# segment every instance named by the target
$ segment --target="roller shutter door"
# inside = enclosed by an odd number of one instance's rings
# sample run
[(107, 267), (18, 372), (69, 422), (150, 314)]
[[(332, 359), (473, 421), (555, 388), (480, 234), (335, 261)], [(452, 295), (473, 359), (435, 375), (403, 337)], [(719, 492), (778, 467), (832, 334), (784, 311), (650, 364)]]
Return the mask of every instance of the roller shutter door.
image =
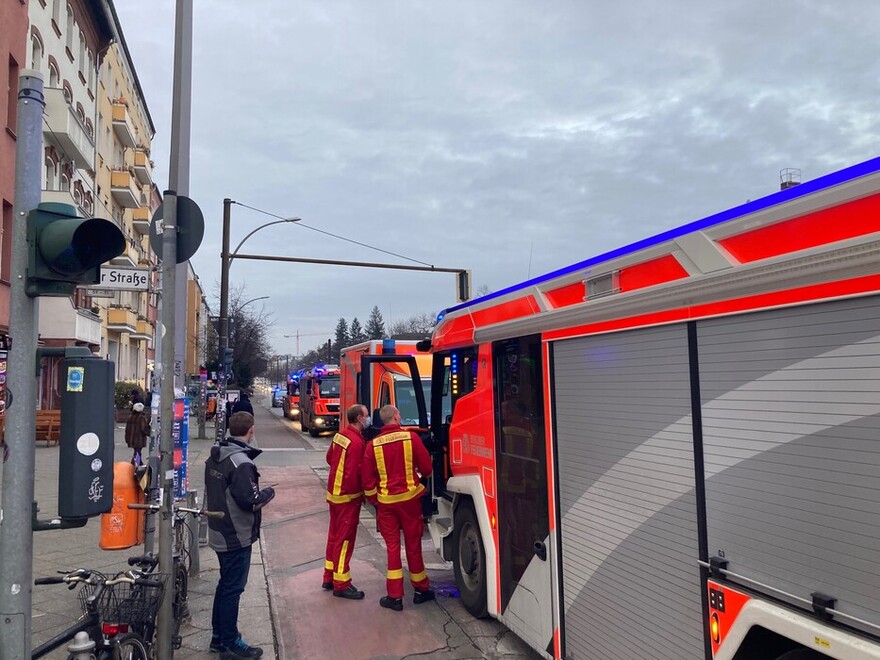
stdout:
[(814, 590), (836, 597), (840, 611), (880, 624), (880, 573), (876, 568), (880, 543), (880, 298), (870, 297), (711, 320), (698, 324), (709, 546), (712, 552), (723, 551), (730, 570), (808, 600)]
[(557, 435), (565, 647), (567, 656), (578, 658), (702, 658), (704, 654), (701, 611), (688, 356), (686, 326), (680, 325), (560, 341), (553, 344), (555, 422)]

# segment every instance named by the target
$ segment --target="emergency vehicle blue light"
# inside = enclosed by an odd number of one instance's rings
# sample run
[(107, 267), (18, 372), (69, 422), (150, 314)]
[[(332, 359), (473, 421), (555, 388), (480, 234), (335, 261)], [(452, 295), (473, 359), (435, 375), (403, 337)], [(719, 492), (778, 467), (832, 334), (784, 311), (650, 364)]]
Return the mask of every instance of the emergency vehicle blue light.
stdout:
[(698, 231), (820, 191), (880, 171), (880, 156), (869, 160), (771, 194), (766, 196), (692, 222), (574, 264), (566, 267), (443, 310), (438, 315), (438, 323), (446, 313), (471, 306), (587, 268)]

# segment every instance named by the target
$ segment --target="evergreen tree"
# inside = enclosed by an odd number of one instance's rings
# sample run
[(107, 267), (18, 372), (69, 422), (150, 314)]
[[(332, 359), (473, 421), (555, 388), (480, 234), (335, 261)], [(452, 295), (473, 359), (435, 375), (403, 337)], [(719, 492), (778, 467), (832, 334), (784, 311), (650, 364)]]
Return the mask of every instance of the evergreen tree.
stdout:
[(371, 311), (369, 318), (364, 331), (368, 339), (373, 340), (383, 339), (385, 336), (385, 330), (384, 321), (378, 306), (374, 306)]
[(352, 345), (365, 341), (367, 338), (357, 317), (354, 317), (350, 325), (349, 334), (350, 341)]
[(340, 318), (336, 327), (335, 334), (335, 344), (333, 347), (333, 355), (335, 362), (339, 363), (341, 356), (341, 350), (351, 344), (351, 340), (348, 325), (344, 318)]

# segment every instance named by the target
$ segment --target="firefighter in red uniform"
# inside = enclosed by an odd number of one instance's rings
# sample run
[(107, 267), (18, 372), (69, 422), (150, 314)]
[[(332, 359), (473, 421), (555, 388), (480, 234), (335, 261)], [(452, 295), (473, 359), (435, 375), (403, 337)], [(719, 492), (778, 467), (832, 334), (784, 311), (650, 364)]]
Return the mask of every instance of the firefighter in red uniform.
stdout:
[(367, 444), (363, 462), (363, 486), (367, 499), (377, 507), (377, 523), (387, 549), (386, 595), (380, 599), (380, 606), (399, 611), (403, 608), (403, 574), (400, 550), (400, 533), (403, 533), (410, 580), (415, 590), (413, 602), (418, 604), (433, 600), (436, 596), (430, 587), (422, 555), (423, 520), (420, 499), (425, 490), (419, 478), (430, 475), (432, 468), (431, 459), (420, 437), (414, 432), (403, 430), (400, 425), (401, 417), (397, 407), (386, 405), (379, 412), (383, 425), (378, 436)]
[(355, 544), (360, 511), (363, 500), (363, 490), (361, 484), (361, 467), (366, 443), (361, 432), (371, 423), (367, 407), (356, 403), (346, 411), (348, 426), (334, 436), (327, 453), (326, 460), (330, 467), (328, 478), (326, 499), (329, 504), (330, 519), (325, 557), (325, 565), (322, 587), (328, 590), (332, 589), (334, 596), (355, 600), (364, 598), (364, 593), (352, 585), (350, 574), (350, 560)]

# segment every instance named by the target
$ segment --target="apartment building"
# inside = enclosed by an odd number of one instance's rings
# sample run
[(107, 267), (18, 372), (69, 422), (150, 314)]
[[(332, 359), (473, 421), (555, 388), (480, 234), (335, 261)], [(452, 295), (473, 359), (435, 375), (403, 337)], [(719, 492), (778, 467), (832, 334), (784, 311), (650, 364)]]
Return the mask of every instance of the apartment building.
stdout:
[(26, 40), (28, 23), (27, 2), (9, 1), (0, 3), (0, 72), (0, 90), (5, 91), (0, 108), (0, 141), (0, 228), (0, 336), (7, 335), (9, 330), (10, 289), (16, 150), (17, 100), (20, 70), (26, 68)]

